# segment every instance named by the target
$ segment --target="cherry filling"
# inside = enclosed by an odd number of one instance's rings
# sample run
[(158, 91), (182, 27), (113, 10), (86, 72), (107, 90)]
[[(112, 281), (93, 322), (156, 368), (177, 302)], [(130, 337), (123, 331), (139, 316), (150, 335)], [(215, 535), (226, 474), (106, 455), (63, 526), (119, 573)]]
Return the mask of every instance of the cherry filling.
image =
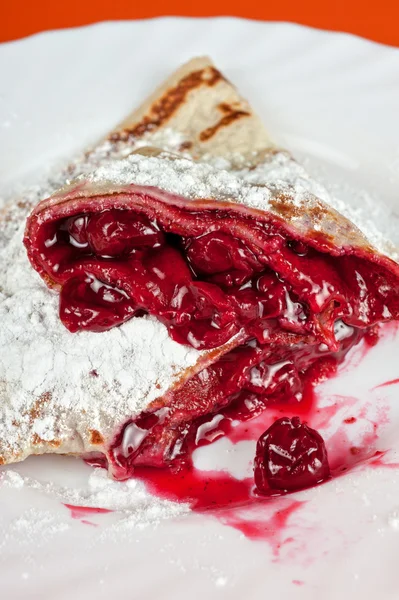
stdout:
[(207, 276), (208, 280), (225, 287), (240, 286), (250, 279), (254, 272), (260, 272), (264, 267), (257, 259), (250, 249), (228, 234), (220, 232), (213, 232), (194, 238), (186, 238), (184, 241), (184, 246), (187, 258), (196, 273), (200, 276)]
[(291, 491), (313, 486), (324, 481), (330, 477), (330, 471), (325, 444), (319, 433), (300, 421), (299, 417), (288, 418), (284, 417), (275, 422), (259, 439), (257, 445), (254, 472), (257, 489), (260, 494), (264, 493), (269, 494), (270, 490)]
[[(32, 263), (50, 285), (60, 288), (60, 317), (69, 330), (103, 331), (146, 312), (164, 322), (174, 340), (201, 349), (220, 347), (238, 333), (237, 347), (175, 389), (154, 401), (145, 412), (124, 425), (107, 451), (113, 475), (121, 479), (131, 476), (137, 465), (163, 467), (189, 459), (191, 449), (195, 446), (199, 429), (216, 415), (226, 415), (229, 410), (257, 412), (274, 402), (301, 403), (304, 376), (318, 362), (321, 372), (331, 370), (373, 325), (399, 316), (399, 286), (396, 270), (386, 260), (371, 254), (368, 249), (332, 247), (327, 234), (300, 240), (283, 223), (261, 214), (255, 217), (237, 209), (197, 209), (161, 201), (155, 196), (131, 193), (83, 199), (80, 204), (63, 200), (52, 211), (48, 209), (35, 214), (25, 241)], [(295, 421), (284, 421), (264, 434), (259, 442), (257, 464), (257, 485), (261, 492), (267, 488), (288, 490), (318, 482), (328, 476), (328, 465), (322, 441), (315, 432)], [(129, 208), (108, 208), (113, 201)], [(86, 212), (74, 210), (80, 205)]]
[(111, 210), (102, 212), (98, 214), (92, 215), (87, 219), (86, 230), (87, 241), (89, 246), (97, 256), (107, 256), (115, 257), (129, 255), (134, 249), (145, 247), (152, 248), (161, 246), (163, 242), (163, 235), (156, 223), (150, 221), (145, 216), (132, 213), (129, 211), (119, 211)]
[[(229, 215), (219, 211), (181, 214), (176, 209), (176, 220), (135, 210), (114, 209), (83, 213), (47, 223), (41, 227), (39, 239), (39, 255), (48, 277), (61, 286), (60, 315), (65, 326), (72, 332), (80, 330), (103, 331), (135, 316), (147, 313), (157, 316), (168, 328), (171, 335), (176, 341), (201, 349), (209, 349), (222, 345), (241, 330), (243, 338), (255, 338), (259, 344), (269, 344), (288, 332), (308, 336), (337, 350), (333, 324), (340, 318), (353, 327), (366, 327), (378, 321), (390, 318), (399, 311), (397, 291), (382, 268), (370, 269), (367, 261), (351, 255), (335, 256), (319, 251), (299, 240), (288, 239), (275, 225), (260, 223), (249, 217)], [(245, 226), (258, 239), (256, 243), (238, 232)]]
[(138, 313), (133, 304), (124, 291), (107, 285), (99, 281), (92, 275), (88, 274), (85, 278), (79, 277), (72, 278), (65, 283), (60, 298), (60, 316), (62, 321), (68, 324), (68, 328), (72, 333), (84, 329), (95, 331), (104, 331), (122, 323)]
[[(165, 467), (187, 462), (198, 441), (198, 432), (217, 415), (242, 419), (245, 413), (245, 419), (255, 417), (272, 404), (289, 404), (294, 407), (302, 402), (303, 382), (307, 373), (317, 365), (318, 377), (324, 378), (332, 373), (351, 347), (358, 343), (363, 335), (362, 330), (349, 327), (338, 321), (335, 328), (339, 348), (338, 352), (332, 352), (320, 345), (305, 343), (291, 333), (282, 344), (277, 343), (261, 346), (252, 340), (228, 353), (193, 377), (180, 388), (172, 391), (153, 403), (147, 411), (125, 425), (116, 437), (110, 450), (111, 468), (114, 476), (123, 479), (132, 476), (137, 466)], [(214, 427), (207, 427), (215, 438)]]

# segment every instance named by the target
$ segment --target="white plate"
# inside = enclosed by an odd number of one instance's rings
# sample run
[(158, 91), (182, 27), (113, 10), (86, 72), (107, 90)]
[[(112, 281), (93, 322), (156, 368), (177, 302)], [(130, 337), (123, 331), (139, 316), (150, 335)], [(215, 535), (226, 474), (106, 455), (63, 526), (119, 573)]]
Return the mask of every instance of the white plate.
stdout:
[[(399, 209), (399, 51), (346, 35), (329, 33), (285, 24), (259, 23), (233, 19), (192, 20), (172, 18), (138, 22), (106, 23), (86, 28), (47, 33), (0, 46), (0, 178), (2, 190), (13, 189), (21, 180), (33, 182), (51, 166), (100, 137), (144, 98), (163, 77), (185, 60), (197, 54), (209, 53), (261, 114), (276, 141), (307, 159), (308, 167), (334, 182), (345, 181), (352, 187), (370, 192), (378, 204), (387, 203), (393, 216)], [(332, 599), (398, 598), (399, 590), (399, 480), (397, 468), (361, 466), (345, 476), (296, 496), (306, 502), (269, 541), (252, 541), (211, 515), (191, 515), (164, 521), (162, 510), (149, 507), (144, 523), (133, 511), (89, 516), (98, 528), (73, 519), (59, 499), (72, 494), (74, 486), (84, 489), (91, 472), (88, 467), (72, 459), (47, 457), (32, 459), (16, 467), (0, 483), (0, 594), (2, 598), (55, 599), (121, 597), (139, 599), (227, 598)], [(398, 342), (391, 328), (381, 343), (363, 358), (357, 353), (340, 377), (325, 384), (319, 392), (320, 402), (332, 403), (339, 395), (358, 399), (348, 413), (347, 404), (322, 433), (329, 440), (346, 416), (358, 416), (359, 437), (373, 430), (371, 423), (386, 420), (386, 427), (378, 427), (378, 441), (371, 442), (372, 450), (394, 448), (383, 460), (394, 462), (399, 418), (397, 385), (371, 390), (376, 385), (399, 377)], [(282, 501), (264, 506), (262, 518), (271, 522)], [(223, 464), (227, 455), (217, 446), (209, 460)], [(24, 475), (25, 484), (19, 488), (17, 473)], [(124, 498), (136, 492), (120, 488)], [(45, 488), (50, 481), (58, 496)], [(98, 475), (95, 484), (106, 485)]]

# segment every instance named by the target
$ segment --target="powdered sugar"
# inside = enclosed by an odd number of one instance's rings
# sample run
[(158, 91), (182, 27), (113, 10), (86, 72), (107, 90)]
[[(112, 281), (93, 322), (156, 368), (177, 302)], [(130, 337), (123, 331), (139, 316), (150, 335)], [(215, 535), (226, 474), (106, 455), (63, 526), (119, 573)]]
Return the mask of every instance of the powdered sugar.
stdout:
[(133, 150), (150, 145), (157, 148), (172, 152), (179, 152), (186, 138), (181, 132), (166, 127), (149, 133), (135, 139), (129, 138), (126, 141), (122, 139), (115, 141), (105, 140), (94, 148), (89, 154), (89, 163), (90, 165), (103, 163), (105, 159), (122, 159), (130, 155)]
[(40, 481), (23, 475), (12, 469), (5, 470), (1, 483), (4, 487), (17, 490), (25, 487), (60, 500), (61, 502), (81, 507), (90, 507), (106, 509), (114, 511), (123, 511), (125, 519), (129, 518), (130, 524), (147, 525), (157, 522), (166, 518), (171, 518), (188, 512), (188, 506), (154, 498), (147, 492), (143, 483), (137, 480), (131, 479), (124, 482), (118, 482), (110, 479), (104, 469), (96, 468), (91, 470), (83, 482), (73, 487)]
[(109, 182), (121, 186), (133, 183), (139, 186), (150, 186), (190, 199), (197, 199), (201, 198), (223, 200), (236, 199), (249, 206), (256, 207), (267, 207), (267, 201), (271, 196), (266, 188), (265, 193), (260, 193), (259, 189), (247, 183), (232, 171), (216, 169), (208, 163), (198, 163), (188, 159), (163, 156), (143, 156), (139, 154), (134, 154), (123, 160), (108, 162), (90, 174), (87, 178), (91, 183), (98, 183)]
[(16, 519), (11, 524), (8, 532), (2, 536), (0, 543), (0, 549), (6, 547), (10, 540), (10, 538), (18, 541), (22, 548), (34, 544), (38, 546), (46, 545), (53, 537), (63, 533), (69, 529), (69, 524), (63, 519), (52, 512), (31, 508), (25, 511)]
[(392, 220), (380, 201), (378, 201), (365, 191), (357, 189), (341, 183), (321, 182), (326, 177), (319, 173), (317, 181), (311, 177), (305, 168), (291, 157), (288, 152), (278, 152), (270, 155), (270, 159), (261, 163), (254, 169), (243, 169), (239, 174), (247, 181), (257, 185), (267, 185), (280, 190), (296, 190), (295, 197), (300, 198), (300, 192), (305, 193), (307, 192), (319, 198), (356, 225), (374, 247), (380, 252), (389, 256), (395, 261), (399, 261), (399, 252), (392, 242), (397, 242), (396, 223), (392, 227)]
[[(157, 526), (162, 521), (184, 515), (189, 512), (189, 505), (182, 503), (176, 503), (154, 497), (147, 492), (143, 483), (133, 479), (123, 482), (118, 482), (109, 478), (105, 470), (97, 468), (89, 471), (82, 482), (82, 477), (70, 487), (52, 482), (42, 481), (21, 474), (14, 470), (6, 469), (3, 473), (0, 484), (5, 489), (19, 491), (26, 489), (57, 500), (61, 503), (78, 507), (99, 508), (116, 512), (108, 520), (102, 515), (98, 521), (95, 514), (87, 517), (91, 523), (96, 522), (102, 525), (96, 537), (97, 541), (129, 539), (134, 530)], [(67, 531), (72, 525), (69, 514), (62, 515), (59, 510), (47, 511), (40, 509), (30, 508), (11, 523), (0, 547), (11, 540), (24, 544), (26, 539), (31, 542), (38, 538), (38, 543), (45, 544), (58, 534)]]
[(8, 459), (23, 458), (40, 446), (42, 442), (54, 443), (54, 451), (79, 453), (87, 449), (90, 431), (100, 431), (105, 440), (128, 418), (144, 409), (150, 401), (165, 393), (183, 371), (198, 361), (201, 354), (192, 348), (172, 342), (166, 328), (154, 318), (148, 317), (133, 319), (121, 327), (99, 334), (85, 332), (70, 334), (61, 323), (58, 314), (58, 295), (48, 290), (29, 264), (22, 242), (22, 225), (9, 244), (0, 253), (1, 284), (0, 323), (0, 394), (2, 406), (2, 418), (0, 422), (0, 455)]
[[(201, 354), (194, 349), (172, 342), (165, 327), (150, 317), (136, 319), (100, 335), (87, 332), (72, 334), (65, 330), (58, 317), (58, 295), (47, 290), (28, 262), (22, 243), (23, 217), (37, 200), (52, 191), (64, 181), (79, 173), (94, 183), (108, 181), (121, 185), (128, 183), (156, 187), (187, 198), (233, 199), (247, 206), (267, 209), (269, 200), (282, 190), (291, 196), (293, 204), (305, 206), (311, 195), (316, 195), (329, 202), (352, 218), (354, 213), (360, 221), (360, 213), (335, 200), (323, 187), (312, 181), (303, 168), (286, 153), (270, 153), (265, 161), (254, 169), (244, 169), (237, 173), (214, 165), (173, 157), (169, 159), (134, 154), (124, 160), (108, 162), (87, 176), (87, 171), (93, 168), (93, 162), (76, 163), (48, 182), (45, 188), (35, 188), (13, 211), (6, 213), (4, 240), (11, 238), (0, 253), (0, 317), (2, 324), (0, 332), (0, 393), (3, 404), (3, 418), (0, 423), (0, 454), (10, 460), (26, 456), (36, 448), (64, 452), (81, 452), (88, 449), (90, 432), (99, 431), (106, 440), (115, 432), (115, 427), (142, 410), (154, 399), (167, 391), (182, 371), (198, 362)], [(374, 236), (372, 240), (379, 248), (383, 239)], [(16, 221), (21, 224), (15, 233)]]
[[(0, 551), (16, 546), (20, 553), (29, 548), (48, 548), (54, 543), (60, 542), (60, 537), (71, 539), (74, 523), (71, 518), (74, 514), (74, 509), (62, 504), (77, 507), (77, 520), (86, 525), (100, 525), (99, 529), (91, 527), (86, 532), (90, 544), (131, 541), (136, 539), (137, 530), (157, 527), (162, 521), (184, 515), (189, 511), (188, 505), (174, 503), (151, 496), (146, 490), (142, 482), (131, 480), (122, 483), (111, 480), (104, 469), (87, 469), (80, 465), (85, 474), (84, 479), (79, 472), (72, 486), (58, 484), (50, 479), (64, 459), (53, 459), (55, 467), (46, 469), (46, 480), (35, 479), (8, 468), (0, 474), (0, 487), (3, 497), (9, 497), (18, 506), (20, 493), (22, 498), (29, 498), (33, 505), (19, 512), (6, 526), (2, 525), (2, 533), (0, 541)], [(84, 507), (111, 510), (111, 514), (85, 514)], [(28, 561), (34, 565), (34, 555)]]
[[(311, 213), (310, 208), (316, 206), (318, 199), (345, 217), (361, 231), (380, 253), (386, 254), (395, 260), (399, 258), (397, 250), (384, 234), (380, 233), (374, 221), (368, 217), (367, 211), (352, 207), (338, 196), (329, 193), (325, 187), (311, 178), (302, 166), (297, 163), (286, 151), (277, 152), (273, 151), (261, 162), (254, 167), (233, 171), (228, 169), (228, 161), (220, 159), (209, 162), (193, 162), (192, 160), (165, 155), (151, 156), (131, 155), (124, 160), (108, 162), (84, 178), (95, 184), (107, 182), (119, 186), (134, 185), (155, 188), (189, 199), (214, 199), (220, 201), (233, 201), (255, 209), (274, 211), (273, 203), (278, 196), (284, 195), (285, 199), (295, 209), (290, 218), (300, 229), (312, 227), (316, 230), (326, 229), (332, 224), (325, 222), (321, 225), (317, 218), (313, 225), (307, 215)], [(336, 242), (340, 242), (339, 232), (335, 226)]]

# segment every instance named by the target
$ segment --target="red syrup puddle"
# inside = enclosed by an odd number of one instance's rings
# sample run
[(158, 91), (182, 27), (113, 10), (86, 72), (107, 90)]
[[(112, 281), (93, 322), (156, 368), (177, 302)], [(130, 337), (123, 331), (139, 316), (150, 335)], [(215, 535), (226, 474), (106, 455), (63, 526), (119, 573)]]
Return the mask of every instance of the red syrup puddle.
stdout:
[[(296, 500), (292, 494), (283, 494), (271, 490), (269, 496), (259, 495), (255, 492), (253, 476), (238, 480), (225, 471), (201, 471), (190, 465), (183, 465), (179, 469), (135, 467), (134, 476), (144, 482), (149, 492), (166, 500), (188, 503), (194, 512), (208, 512), (222, 523), (238, 530), (250, 539), (268, 541), (276, 560), (283, 546), (295, 541), (293, 537), (284, 538), (286, 527), (296, 523), (289, 520), (307, 502)], [(298, 416), (316, 430), (327, 428), (332, 420), (343, 407), (354, 407), (360, 400), (350, 396), (331, 395), (335, 402), (328, 406), (318, 406), (318, 396), (315, 386), (323, 379), (317, 369), (309, 372), (304, 384), (303, 396), (300, 402), (274, 404), (267, 407), (229, 406), (221, 413), (222, 417), (215, 425), (207, 428), (195, 448), (207, 445), (225, 436), (233, 445), (243, 441), (256, 441), (273, 422), (283, 416)], [(329, 437), (325, 437), (332, 477), (342, 476), (350, 469), (362, 463), (364, 466), (397, 468), (399, 464), (382, 462), (385, 452), (376, 451), (380, 427), (388, 423), (387, 410), (382, 406), (373, 420), (368, 417), (369, 403), (358, 412), (344, 419), (340, 428)], [(349, 357), (341, 372), (346, 372), (359, 364), (376, 342), (375, 337), (360, 344)], [(362, 432), (359, 444), (355, 447), (346, 432), (358, 421), (369, 422), (366, 432)], [(106, 466), (104, 457), (99, 456), (87, 457), (87, 463), (100, 467)], [(394, 335), (398, 328), (396, 324), (384, 327), (384, 334)], [(394, 380), (376, 387), (392, 384)]]
[[(171, 501), (188, 503), (194, 512), (203, 512), (208, 511), (222, 523), (238, 530), (250, 539), (267, 541), (272, 550), (274, 558), (278, 558), (282, 546), (294, 541), (293, 537), (283, 538), (292, 514), (299, 511), (306, 502), (297, 500), (293, 496), (270, 490), (270, 495), (256, 494), (253, 476), (239, 480), (224, 471), (201, 471), (190, 464), (182, 466), (179, 470), (136, 467), (134, 476), (144, 482), (148, 491), (158, 497)], [(222, 413), (223, 417), (216, 426), (205, 433), (195, 447), (205, 446), (222, 437), (229, 439), (234, 444), (243, 441), (256, 441), (260, 436), (273, 422), (284, 414), (290, 416), (300, 415), (303, 421), (311, 421), (313, 417), (326, 424), (341, 407), (338, 403), (319, 410), (316, 405), (316, 395), (314, 389), (320, 374), (313, 372), (306, 381), (302, 400), (291, 405), (286, 403), (268, 408), (254, 418), (252, 409), (229, 407)], [(256, 519), (251, 513), (250, 508), (256, 509)]]
[(105, 514), (113, 512), (112, 510), (108, 509), (93, 507), (88, 507), (71, 505), (66, 503), (63, 503), (66, 508), (70, 511), (71, 518), (78, 520), (82, 523), (88, 525), (97, 527), (98, 525), (95, 523), (84, 518), (90, 515), (97, 514)]
[[(176, 473), (164, 469), (148, 468), (140, 467), (135, 470), (135, 476), (144, 482), (148, 491), (154, 495), (170, 501), (189, 503), (191, 508), (194, 512), (201, 513), (208, 511), (222, 523), (238, 530), (250, 539), (268, 541), (276, 560), (283, 545), (294, 541), (293, 537), (284, 538), (284, 534), (291, 517), (307, 502), (285, 497), (263, 497), (255, 495), (253, 476), (240, 481), (225, 472), (217, 471), (200, 471), (192, 467), (185, 467)], [(247, 510), (255, 505), (258, 509), (257, 514), (260, 518), (253, 518), (253, 514)]]
[(166, 469), (139, 467), (135, 470), (135, 477), (145, 482), (147, 489), (156, 496), (172, 501), (189, 503), (192, 510), (199, 512), (215, 509), (236, 507), (245, 505), (254, 498), (253, 493), (254, 482), (252, 478), (247, 478), (243, 480), (238, 480), (226, 472), (216, 471), (200, 471), (193, 467), (182, 467), (180, 471), (176, 472)]

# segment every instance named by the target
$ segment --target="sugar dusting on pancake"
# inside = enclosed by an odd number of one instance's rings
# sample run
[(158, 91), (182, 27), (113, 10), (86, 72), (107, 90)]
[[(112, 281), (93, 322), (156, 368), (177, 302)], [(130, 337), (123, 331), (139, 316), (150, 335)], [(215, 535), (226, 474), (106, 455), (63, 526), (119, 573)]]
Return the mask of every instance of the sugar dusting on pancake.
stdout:
[(55, 451), (79, 452), (94, 450), (115, 431), (116, 424), (141, 411), (153, 400), (167, 391), (184, 371), (198, 363), (202, 353), (172, 341), (165, 327), (154, 318), (146, 317), (131, 320), (123, 326), (100, 335), (89, 333), (70, 334), (63, 326), (58, 317), (58, 296), (47, 290), (28, 262), (22, 243), (22, 231), (18, 231), (9, 245), (0, 253), (1, 284), (0, 321), (0, 394), (2, 406), (2, 418), (0, 422), (0, 456), (4, 462), (24, 457), (45, 444)]
[[(58, 298), (47, 290), (29, 264), (22, 245), (22, 220), (39, 198), (47, 195), (70, 177), (93, 169), (93, 162), (77, 164), (52, 179), (42, 188), (34, 188), (21, 202), (12, 204), (1, 222), (0, 237), (11, 239), (0, 252), (1, 279), (0, 284), (0, 393), (4, 408), (4, 417), (0, 425), (0, 455), (5, 463), (46, 449), (55, 452), (79, 452), (100, 448), (117, 424), (144, 409), (149, 402), (164, 393), (186, 368), (193, 366), (198, 360), (200, 353), (171, 341), (164, 325), (149, 317), (132, 320), (99, 336), (91, 333), (69, 334), (60, 323), (56, 306)], [(217, 164), (195, 163), (184, 158), (160, 163), (156, 158), (133, 155), (122, 161), (106, 163), (89, 176), (92, 182), (113, 181), (119, 185), (135, 181), (145, 185), (160, 187), (187, 198), (214, 197), (227, 200), (234, 197), (244, 204), (265, 208), (272, 199), (274, 190), (286, 189), (298, 206), (309, 199), (310, 194), (317, 194), (327, 201), (331, 198), (287, 153), (272, 152), (268, 159), (254, 169), (245, 168), (238, 172), (232, 172), (225, 161)], [(178, 142), (179, 136), (170, 131), (163, 141), (171, 140), (168, 150)], [(382, 237), (370, 235), (372, 243), (382, 251)], [(339, 203), (338, 208), (351, 214), (350, 208)], [(364, 225), (357, 220), (364, 232)]]
[[(101, 185), (105, 178), (126, 185), (134, 180), (145, 186), (157, 186), (188, 198), (215, 198), (270, 211), (292, 219), (305, 218), (312, 210), (315, 230), (326, 230), (322, 218), (328, 211), (319, 204), (318, 196), (346, 216), (345, 207), (334, 205), (287, 154), (276, 151), (261, 123), (248, 104), (214, 67), (209, 59), (199, 58), (184, 65), (138, 110), (100, 144), (17, 201), (10, 202), (0, 215), (0, 397), (5, 412), (0, 427), (0, 457), (7, 462), (45, 451), (74, 452), (101, 447), (115, 426), (168, 388), (184, 369), (197, 363), (200, 353), (171, 342), (162, 324), (151, 318), (135, 319), (100, 336), (89, 333), (69, 334), (60, 323), (56, 309), (57, 297), (50, 292), (29, 265), (22, 244), (22, 222), (35, 204), (78, 176), (89, 176), (89, 186)], [(104, 163), (109, 157), (120, 158), (147, 144), (181, 155), (173, 164), (149, 158), (128, 157), (120, 162)], [(358, 220), (347, 214), (375, 247), (386, 253), (382, 238), (369, 233)], [(202, 160), (196, 163), (181, 157), (186, 155)], [(359, 231), (353, 228), (355, 239), (364, 240)], [(156, 340), (153, 350), (145, 340)], [(242, 170), (233, 174), (232, 167)]]
[[(255, 166), (232, 170), (228, 161), (220, 159), (208, 162), (195, 162), (189, 159), (171, 155), (145, 156), (133, 154), (122, 160), (107, 162), (84, 178), (90, 184), (104, 186), (105, 194), (108, 183), (110, 191), (130, 185), (156, 188), (191, 200), (210, 199), (233, 202), (255, 210), (267, 211), (282, 217), (300, 231), (309, 236), (314, 232), (326, 232), (330, 234), (336, 245), (351, 244), (369, 248), (370, 244), (379, 252), (397, 261), (399, 256), (397, 249), (365, 214), (332, 195), (321, 185), (312, 179), (301, 166), (286, 151), (268, 151), (262, 158), (254, 157)], [(89, 186), (84, 192), (88, 195), (94, 195)]]

